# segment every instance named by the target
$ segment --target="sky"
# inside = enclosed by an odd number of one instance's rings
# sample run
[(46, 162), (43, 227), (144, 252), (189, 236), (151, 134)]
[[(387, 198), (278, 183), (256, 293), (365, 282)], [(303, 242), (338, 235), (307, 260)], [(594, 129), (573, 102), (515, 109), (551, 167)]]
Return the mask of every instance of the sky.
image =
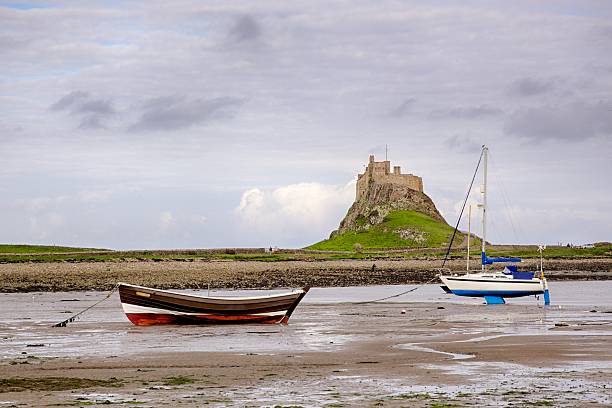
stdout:
[[(424, 188), (450, 225), (455, 224), (483, 143), (490, 147), (488, 235), (494, 243), (580, 243), (612, 241), (612, 2), (598, 1), (279, 1), (148, 1), (0, 2), (0, 242), (68, 245), (122, 249), (226, 247), (303, 247), (326, 237), (336, 227), (355, 198), (355, 176), (364, 169), (370, 153), (383, 160), (387, 144), (391, 163), (423, 178)], [(480, 200), (476, 186), (469, 202)], [(478, 223), (478, 213), (474, 210), (472, 226)]]

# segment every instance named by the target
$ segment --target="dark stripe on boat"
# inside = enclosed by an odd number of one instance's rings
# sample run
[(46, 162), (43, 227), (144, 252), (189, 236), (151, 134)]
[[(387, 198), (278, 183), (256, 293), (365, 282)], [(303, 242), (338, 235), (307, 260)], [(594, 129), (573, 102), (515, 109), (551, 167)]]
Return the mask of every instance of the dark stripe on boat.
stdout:
[[(229, 297), (221, 298), (209, 297), (198, 295), (192, 295), (179, 293), (168, 291), (136, 286), (134, 285), (121, 284), (119, 288), (120, 291), (129, 292), (127, 291), (146, 293), (150, 295), (157, 295), (164, 297), (175, 299), (179, 299), (187, 301), (194, 301), (200, 304), (203, 300), (212, 305), (238, 305), (242, 304), (246, 305), (261, 302), (262, 297), (244, 298), (233, 298)], [(266, 295), (265, 300), (295, 299), (299, 293), (296, 292), (277, 295), (267, 296)]]
[[(184, 296), (177, 297), (174, 293), (163, 292), (125, 286), (121, 285), (119, 289), (121, 302), (123, 303), (172, 311), (187, 313), (210, 314), (235, 315), (255, 314), (285, 311), (296, 307), (298, 302), (304, 296), (305, 292), (297, 292), (293, 294), (265, 299), (250, 299), (252, 303), (227, 304), (211, 303), (208, 298), (193, 296), (188, 296), (186, 300)], [(138, 295), (137, 292), (144, 294), (146, 296)], [(233, 301), (229, 297), (227, 301)]]
[(172, 303), (171, 301), (167, 301), (156, 299), (151, 299), (135, 298), (130, 297), (128, 298), (122, 298), (122, 303), (165, 310), (188, 313), (209, 314), (239, 315), (248, 314), (269, 313), (271, 312), (286, 311), (294, 302), (289, 302), (278, 305), (262, 305), (258, 307), (235, 309), (224, 308), (224, 309), (211, 308), (204, 304), (200, 306), (189, 306)]

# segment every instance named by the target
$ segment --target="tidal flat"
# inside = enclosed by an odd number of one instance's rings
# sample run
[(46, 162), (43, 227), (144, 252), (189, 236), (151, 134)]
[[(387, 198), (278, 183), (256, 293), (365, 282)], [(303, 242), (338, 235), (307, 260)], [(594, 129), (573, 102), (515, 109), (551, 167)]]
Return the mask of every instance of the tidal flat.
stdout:
[[(0, 263), (0, 292), (72, 291), (109, 290), (120, 281), (163, 289), (214, 288), (233, 288), (238, 289), (292, 287), (338, 287), (368, 285), (398, 285), (410, 283), (423, 283), (431, 281), (439, 274), (443, 258), (433, 257), (422, 259), (363, 259), (268, 261), (239, 261), (235, 260), (185, 259), (129, 260), (121, 259), (99, 262), (36, 262)], [(551, 280), (612, 280), (612, 257), (599, 258), (549, 259), (545, 261), (546, 276)], [(451, 271), (462, 273), (465, 269), (465, 259), (453, 259), (444, 265)], [(526, 259), (521, 265), (526, 270), (536, 270), (539, 266), (539, 259)]]
[[(437, 285), (425, 285), (408, 295), (380, 303), (359, 303), (406, 290), (409, 286), (374, 286), (339, 288), (313, 288), (297, 309), (287, 326), (246, 325), (242, 326), (133, 326), (124, 316), (117, 297), (112, 297), (63, 329), (50, 326), (106, 296), (103, 292), (12, 293), (0, 295), (0, 406), (85, 406), (103, 404), (122, 406), (256, 406), (349, 407), (538, 406), (608, 406), (612, 401), (612, 297), (612, 281), (594, 282), (551, 282), (553, 306), (543, 308), (541, 299), (527, 298), (511, 300), (505, 305), (484, 306), (479, 299), (459, 298), (444, 294)], [(245, 295), (251, 291), (212, 291), (216, 295)]]

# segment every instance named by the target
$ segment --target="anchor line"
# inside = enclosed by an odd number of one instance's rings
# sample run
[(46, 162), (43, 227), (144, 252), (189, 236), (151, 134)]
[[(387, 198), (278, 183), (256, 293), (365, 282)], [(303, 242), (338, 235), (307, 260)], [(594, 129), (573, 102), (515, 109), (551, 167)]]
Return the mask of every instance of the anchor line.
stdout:
[(120, 284), (116, 284), (106, 296), (102, 299), (92, 305), (91, 305), (79, 312), (73, 315), (67, 319), (63, 321), (53, 325), (52, 327), (66, 327), (68, 323), (75, 322), (76, 318), (88, 311), (109, 298), (110, 298), (113, 293), (118, 289), (119, 285)]
[(415, 291), (420, 288), (424, 285), (428, 284), (438, 279), (438, 274), (431, 279), (419, 285), (405, 291), (389, 296), (373, 300), (358, 302), (349, 302), (352, 304), (365, 304), (378, 302), (386, 300), (404, 295)]

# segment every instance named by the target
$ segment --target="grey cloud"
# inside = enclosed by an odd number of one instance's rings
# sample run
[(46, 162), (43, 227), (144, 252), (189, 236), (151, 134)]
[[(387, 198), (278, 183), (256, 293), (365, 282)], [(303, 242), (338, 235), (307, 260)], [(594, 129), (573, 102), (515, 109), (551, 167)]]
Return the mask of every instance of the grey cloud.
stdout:
[(92, 113), (102, 115), (111, 115), (115, 113), (115, 110), (111, 102), (107, 100), (98, 99), (94, 100), (87, 101), (81, 104), (75, 111), (83, 113)]
[(97, 115), (89, 115), (82, 118), (82, 119), (79, 125), (79, 129), (105, 129), (106, 127), (103, 123), (102, 119)]
[(482, 106), (470, 107), (456, 107), (448, 109), (435, 110), (430, 113), (430, 117), (434, 119), (445, 119), (449, 118), (466, 119), (477, 119), (487, 117), (497, 116), (503, 114), (503, 110), (485, 105), (480, 105)]
[(612, 102), (608, 101), (595, 103), (575, 102), (567, 105), (554, 107), (546, 106), (518, 110), (509, 117), (504, 126), (505, 134), (536, 140), (547, 139), (570, 140), (576, 141), (586, 139), (600, 135), (612, 135)]
[(401, 103), (401, 104), (392, 110), (389, 114), (390, 116), (395, 117), (402, 117), (407, 115), (411, 113), (416, 100), (415, 98), (409, 98), (405, 100)]
[(22, 37), (18, 37), (6, 35), (0, 35), (0, 49), (4, 52), (10, 52), (18, 49), (25, 48), (31, 41)]
[(510, 87), (509, 92), (514, 95), (526, 97), (538, 95), (546, 93), (550, 91), (554, 88), (553, 83), (550, 81), (543, 80), (531, 78), (521, 78), (513, 83)]
[(234, 25), (230, 30), (228, 35), (231, 42), (240, 43), (257, 39), (261, 34), (261, 29), (259, 25), (255, 19), (247, 15), (239, 18)]
[(73, 91), (66, 95), (50, 106), (50, 110), (55, 111), (68, 111), (72, 114), (80, 117), (79, 129), (97, 129), (106, 128), (104, 121), (117, 113), (111, 101), (102, 99), (93, 99), (88, 92), (82, 91)]
[(62, 110), (67, 109), (74, 106), (82, 101), (87, 99), (90, 95), (86, 92), (82, 91), (73, 91), (66, 95), (50, 106), (50, 109), (54, 111), (58, 111)]
[(445, 146), (452, 150), (469, 153), (472, 152), (478, 152), (481, 148), (480, 144), (469, 137), (463, 136), (455, 135), (448, 138), (443, 142)]
[(164, 131), (182, 129), (207, 122), (235, 116), (235, 110), (245, 102), (241, 99), (230, 97), (221, 97), (209, 99), (198, 99), (192, 100), (182, 97), (162, 97), (152, 99), (146, 102), (143, 106), (143, 112), (139, 120), (128, 129), (132, 131)]

